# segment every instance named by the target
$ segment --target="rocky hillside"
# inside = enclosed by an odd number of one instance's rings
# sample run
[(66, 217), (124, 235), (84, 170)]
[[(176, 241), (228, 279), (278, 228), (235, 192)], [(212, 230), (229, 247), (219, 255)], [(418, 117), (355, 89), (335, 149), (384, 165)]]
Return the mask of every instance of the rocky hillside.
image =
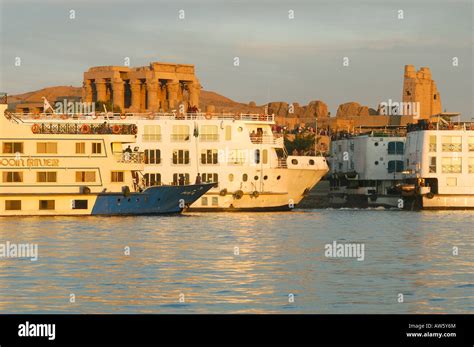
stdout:
[[(330, 115), (327, 105), (322, 101), (316, 100), (308, 103), (308, 105), (302, 106), (297, 103), (290, 104), (282, 101), (268, 103), (268, 113), (276, 115), (276, 121), (279, 125), (293, 127), (299, 124), (311, 124), (317, 118), (320, 125), (324, 125), (328, 120)], [(255, 102), (244, 103), (240, 103), (212, 91), (201, 90), (200, 107), (203, 111), (208, 110), (215, 112), (256, 113), (265, 113), (265, 105), (256, 105)], [(16, 103), (31, 102), (42, 102), (43, 95), (49, 100), (55, 100), (59, 98), (81, 97), (81, 88), (72, 86), (56, 86), (16, 95), (9, 96), (9, 104), (12, 109)], [(341, 119), (345, 119), (353, 117), (373, 115), (377, 113), (376, 111), (353, 101), (339, 105), (336, 116)]]

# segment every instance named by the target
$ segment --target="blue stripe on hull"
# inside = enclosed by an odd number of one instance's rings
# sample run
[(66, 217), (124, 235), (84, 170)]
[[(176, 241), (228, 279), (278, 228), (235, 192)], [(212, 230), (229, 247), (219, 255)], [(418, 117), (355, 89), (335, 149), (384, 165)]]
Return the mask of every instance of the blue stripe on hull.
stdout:
[(157, 186), (151, 187), (140, 193), (131, 193), (127, 196), (122, 194), (104, 193), (98, 195), (91, 213), (93, 215), (131, 215), (154, 214), (164, 214), (177, 213), (181, 212), (183, 208), (183, 204), (190, 205), (209, 190), (214, 184), (202, 184), (198, 185), (178, 186)]

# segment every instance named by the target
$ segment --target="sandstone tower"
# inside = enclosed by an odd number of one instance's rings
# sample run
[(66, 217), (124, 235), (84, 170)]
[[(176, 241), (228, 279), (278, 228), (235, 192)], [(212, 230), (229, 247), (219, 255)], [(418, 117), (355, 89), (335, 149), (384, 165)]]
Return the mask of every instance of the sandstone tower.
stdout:
[(437, 89), (435, 81), (432, 78), (430, 70), (428, 67), (421, 67), (417, 72), (413, 65), (406, 65), (405, 68), (402, 101), (405, 102), (419, 102), (420, 111), (419, 112), (420, 119), (427, 119), (432, 115), (441, 113), (442, 109), (440, 95)]
[(109, 101), (125, 112), (165, 112), (179, 109), (180, 105), (184, 106), (185, 111), (190, 107), (199, 106), (199, 97), (201, 86), (195, 75), (193, 65), (174, 64), (157, 62), (152, 62), (149, 66), (137, 67), (115, 66), (106, 66), (92, 67), (84, 73), (83, 102)]

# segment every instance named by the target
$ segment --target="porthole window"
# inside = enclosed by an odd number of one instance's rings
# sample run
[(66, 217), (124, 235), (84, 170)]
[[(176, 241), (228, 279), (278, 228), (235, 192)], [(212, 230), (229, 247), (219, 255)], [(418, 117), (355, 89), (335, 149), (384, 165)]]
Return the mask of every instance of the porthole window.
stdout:
[(378, 146), (379, 144), (380, 143), (376, 142), (375, 141), (374, 146)]
[(246, 182), (248, 179), (248, 175), (247, 174), (243, 174), (242, 178), (243, 182)]
[(242, 132), (243, 130), (243, 128), (241, 127), (239, 127), (237, 128), (238, 132)]
[(281, 176), (279, 174), (277, 177), (277, 180), (280, 180), (281, 178)]
[(257, 176), (258, 175), (254, 176), (254, 179), (255, 181), (258, 180), (259, 177)]
[(380, 163), (377, 161), (375, 161), (374, 164), (377, 165)]
[(269, 179), (268, 178), (268, 176), (266, 175), (262, 178), (265, 180)]
[(309, 165), (315, 165), (315, 161), (312, 159), (309, 160)]
[(292, 159), (292, 163), (293, 165), (297, 165), (298, 164), (298, 160), (296, 159)]

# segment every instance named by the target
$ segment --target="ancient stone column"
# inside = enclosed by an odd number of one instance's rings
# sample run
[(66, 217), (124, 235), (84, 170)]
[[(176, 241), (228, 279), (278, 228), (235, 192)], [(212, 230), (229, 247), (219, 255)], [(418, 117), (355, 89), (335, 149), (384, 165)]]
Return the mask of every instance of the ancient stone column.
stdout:
[(106, 83), (105, 79), (95, 79), (95, 82), (97, 94), (97, 101), (107, 102), (106, 101)]
[(191, 106), (199, 106), (199, 99), (201, 86), (200, 86), (199, 82), (195, 81), (196, 82), (192, 82), (188, 83), (189, 95), (189, 102)]
[(147, 102), (146, 104), (147, 98), (147, 91), (145, 83), (143, 83), (141, 84), (140, 95), (140, 111), (138, 112), (143, 112), (145, 111), (147, 107)]
[(141, 92), (141, 85), (140, 80), (134, 79), (136, 80), (130, 80), (131, 100), (131, 109), (133, 112), (137, 112), (140, 110)]
[(158, 81), (156, 80), (147, 80), (146, 87), (147, 87), (148, 107), (148, 111), (150, 111), (154, 112), (158, 111)]
[(177, 107), (178, 103), (178, 97), (179, 81), (177, 80), (169, 80), (167, 83), (168, 99), (168, 103), (170, 110), (174, 109)]
[(82, 96), (83, 102), (90, 103), (94, 102), (93, 101), (93, 93), (92, 89), (91, 80), (88, 79), (84, 81), (83, 85)]
[(124, 84), (123, 80), (119, 79), (114, 79), (112, 83), (113, 91), (113, 99), (114, 105), (118, 106), (123, 113), (124, 109)]

